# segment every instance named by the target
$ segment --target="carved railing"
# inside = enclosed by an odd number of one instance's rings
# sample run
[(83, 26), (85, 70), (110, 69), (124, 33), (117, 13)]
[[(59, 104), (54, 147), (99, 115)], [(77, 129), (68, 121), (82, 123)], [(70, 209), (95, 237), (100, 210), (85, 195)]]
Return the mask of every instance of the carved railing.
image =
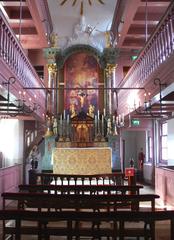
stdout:
[(128, 73), (122, 81), (120, 82), (119, 87), (142, 87), (145, 85), (148, 78), (154, 71), (158, 69), (161, 64), (167, 60), (174, 51), (174, 2), (172, 2), (161, 21), (160, 22), (157, 26), (156, 30), (152, 35), (148, 41), (146, 45), (133, 65)]
[[(30, 88), (33, 87), (37, 87), (44, 88), (44, 85), (42, 81), (37, 74), (26, 55), (21, 45), (11, 29), (2, 12), (0, 10), (0, 58), (2, 62), (7, 65), (12, 72), (16, 78), (18, 86)], [(37, 97), (37, 102), (40, 106), (40, 108), (37, 112), (42, 118), (42, 114), (45, 110), (45, 92), (44, 90), (40, 90), (34, 91), (30, 89), (26, 91), (27, 97), (27, 98), (31, 97), (33, 99), (35, 94)]]

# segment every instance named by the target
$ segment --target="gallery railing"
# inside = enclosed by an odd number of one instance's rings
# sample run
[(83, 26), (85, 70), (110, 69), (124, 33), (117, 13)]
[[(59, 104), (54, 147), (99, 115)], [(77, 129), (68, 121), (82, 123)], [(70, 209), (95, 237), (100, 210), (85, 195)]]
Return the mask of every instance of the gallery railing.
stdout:
[(158, 69), (161, 64), (167, 60), (174, 51), (174, 2), (172, 2), (168, 9), (166, 13), (158, 25), (155, 32), (152, 35), (148, 41), (146, 45), (135, 62), (126, 76), (120, 84), (119, 87), (140, 87), (144, 86), (145, 83), (148, 78), (154, 71)]
[[(0, 57), (1, 61), (8, 65), (8, 66), (11, 70), (16, 76), (17, 82), (23, 87), (32, 87), (32, 86), (44, 88), (44, 85), (42, 81), (37, 74), (26, 55), (21, 45), (11, 29), (9, 25), (2, 12), (1, 10), (0, 13)], [(36, 94), (38, 103), (40, 106), (39, 112), (41, 113), (44, 112), (45, 106), (44, 107), (45, 101), (45, 91), (42, 89), (34, 92), (31, 90), (27, 90), (29, 97), (34, 98), (35, 93)]]

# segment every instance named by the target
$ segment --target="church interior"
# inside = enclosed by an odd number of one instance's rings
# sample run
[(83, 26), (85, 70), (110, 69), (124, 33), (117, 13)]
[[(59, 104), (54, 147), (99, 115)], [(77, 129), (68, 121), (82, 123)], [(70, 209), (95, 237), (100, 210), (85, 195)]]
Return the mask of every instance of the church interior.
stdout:
[[(0, 194), (0, 220), (4, 220), (0, 227), (0, 232), (3, 240), (12, 239), (20, 240), (27, 239), (56, 239), (55, 236), (81, 239), (95, 239), (143, 239), (165, 240), (174, 239), (174, 194), (171, 188), (174, 182), (174, 158), (173, 154), (174, 136), (174, 2), (170, 0), (10, 0), (0, 1)], [(155, 228), (156, 220), (171, 220), (169, 235), (159, 236)], [(137, 229), (129, 233), (125, 228), (125, 220), (144, 221), (144, 230)], [(21, 226), (21, 220), (34, 221), (37, 217), (38, 229), (33, 230), (37, 238), (32, 238), (32, 227), (28, 230)], [(58, 221), (62, 219), (68, 224), (61, 230), (55, 227), (53, 232), (45, 222)], [(119, 208), (123, 200), (129, 202), (129, 210), (130, 218)], [(89, 231), (81, 229), (80, 220), (89, 220), (93, 223)], [(132, 204), (151, 201), (151, 207), (146, 208), (142, 214), (141, 207)], [(99, 220), (106, 221), (106, 217), (110, 225), (109, 229), (100, 228)], [(11, 228), (5, 227), (13, 215), (16, 227)], [(47, 216), (39, 209), (43, 207), (49, 209)], [(31, 206), (38, 209), (38, 216), (30, 210)], [(15, 201), (18, 206), (15, 210), (9, 206)], [(31, 202), (32, 197), (36, 203), (28, 204), (26, 211), (24, 204)], [(107, 203), (107, 215), (101, 214)], [(51, 208), (56, 208), (54, 219), (51, 213)], [(54, 204), (60, 204), (58, 211)], [(59, 191), (59, 201), (55, 198)], [(89, 208), (93, 210), (93, 215), (89, 213)], [(161, 209), (156, 212), (156, 206)], [(68, 208), (65, 214), (63, 208)], [(117, 217), (115, 209), (119, 210)], [(82, 207), (84, 214), (79, 211)], [(76, 209), (73, 213), (71, 208)]]

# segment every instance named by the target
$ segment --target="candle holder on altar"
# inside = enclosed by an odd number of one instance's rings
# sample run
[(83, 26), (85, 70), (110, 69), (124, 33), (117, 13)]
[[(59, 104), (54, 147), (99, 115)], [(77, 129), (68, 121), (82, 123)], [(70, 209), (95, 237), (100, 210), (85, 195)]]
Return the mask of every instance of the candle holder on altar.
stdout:
[(70, 118), (68, 113), (66, 121), (66, 137), (65, 141), (68, 142), (70, 141)]
[(64, 141), (63, 136), (63, 118), (61, 113), (60, 117), (59, 126), (59, 135), (60, 133), (59, 142), (60, 142)]
[(97, 124), (97, 117), (95, 114), (94, 119), (94, 131), (95, 129), (94, 137), (94, 141), (97, 142), (98, 141), (97, 136), (98, 134), (97, 129), (98, 131)]

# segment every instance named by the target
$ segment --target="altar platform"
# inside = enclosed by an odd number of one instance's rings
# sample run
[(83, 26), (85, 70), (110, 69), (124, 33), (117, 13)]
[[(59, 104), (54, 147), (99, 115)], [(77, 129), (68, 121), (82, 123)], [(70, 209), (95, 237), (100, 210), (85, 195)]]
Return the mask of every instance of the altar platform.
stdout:
[(108, 147), (93, 148), (95, 147), (91, 148), (54, 148), (52, 152), (53, 172), (53, 173), (58, 174), (80, 174), (84, 175), (111, 173), (112, 171), (112, 149)]

